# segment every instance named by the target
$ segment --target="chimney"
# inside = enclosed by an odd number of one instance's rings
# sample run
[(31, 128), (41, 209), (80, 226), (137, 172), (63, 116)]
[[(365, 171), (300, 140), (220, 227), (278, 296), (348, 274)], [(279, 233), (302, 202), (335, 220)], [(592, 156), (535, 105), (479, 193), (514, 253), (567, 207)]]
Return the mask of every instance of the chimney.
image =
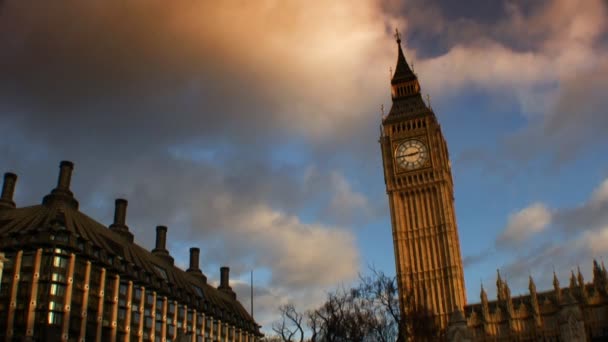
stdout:
[(156, 226), (156, 247), (152, 251), (153, 254), (165, 260), (173, 266), (174, 260), (170, 255), (166, 248), (166, 240), (167, 226)]
[(190, 250), (189, 268), (186, 272), (193, 272), (200, 273), (201, 271), (199, 267), (199, 261), (200, 249), (195, 247), (191, 247)]
[(45, 196), (43, 199), (43, 204), (45, 205), (66, 204), (74, 209), (78, 210), (78, 201), (74, 197), (72, 193), (69, 188), (70, 184), (71, 176), (73, 168), (73, 163), (69, 161), (62, 161), (60, 164), (60, 171), (56, 188), (52, 190), (50, 194)]
[(124, 238), (128, 241), (132, 243), (134, 240), (133, 234), (129, 232), (129, 227), (125, 224), (126, 220), (126, 209), (128, 204), (127, 200), (123, 199), (115, 199), (115, 205), (114, 222), (109, 226), (110, 230), (118, 234)]
[(200, 269), (199, 264), (200, 249), (195, 247), (191, 247), (193, 248), (190, 248), (190, 252), (189, 267), (186, 272), (203, 279), (204, 282), (206, 282), (206, 278), (202, 273)]
[(60, 166), (60, 172), (57, 185), (57, 189), (64, 190), (69, 192), (72, 171), (74, 166), (72, 162), (68, 161), (61, 161)]
[(229, 289), (230, 288), (229, 283), (229, 271), (230, 271), (229, 267), (225, 267), (225, 266), (220, 268), (221, 277), (220, 280), (220, 287)]
[(229, 285), (229, 271), (230, 271), (229, 267), (225, 266), (220, 268), (220, 284), (218, 288), (219, 290), (224, 292), (228, 294), (234, 299), (236, 299), (236, 294)]
[(15, 204), (13, 200), (14, 191), (17, 178), (17, 175), (13, 173), (7, 172), (4, 176), (4, 181), (1, 194), (0, 201), (0, 208), (15, 208)]
[(162, 251), (167, 251), (166, 248), (166, 236), (167, 230), (168, 230), (166, 226), (157, 226), (156, 229), (156, 241), (155, 250)]

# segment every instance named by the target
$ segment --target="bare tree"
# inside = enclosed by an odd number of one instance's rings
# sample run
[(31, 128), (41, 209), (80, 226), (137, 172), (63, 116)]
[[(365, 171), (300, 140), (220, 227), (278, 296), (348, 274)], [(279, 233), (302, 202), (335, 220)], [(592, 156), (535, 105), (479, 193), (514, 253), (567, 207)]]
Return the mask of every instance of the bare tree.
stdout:
[[(411, 336), (425, 340), (436, 340), (438, 336), (434, 320), (434, 316), (422, 307), (413, 305), (413, 294), (409, 293), (403, 299), (408, 310), (404, 314), (400, 309), (399, 294), (396, 279), (370, 267), (371, 274), (366, 276), (360, 276), (360, 284), (350, 289), (340, 288), (332, 292), (328, 293), (326, 301), (318, 308), (302, 314), (298, 313), (293, 305), (289, 305), (280, 307), (281, 321), (273, 325), (273, 329), (284, 342), (303, 342), (305, 329), (310, 334), (309, 342), (406, 342)], [(294, 340), (299, 337), (299, 341)]]
[(288, 304), (278, 307), (281, 314), (281, 321), (273, 324), (272, 330), (285, 342), (303, 342), (304, 336), (303, 314), (297, 312), (293, 304)]
[(372, 274), (367, 276), (360, 276), (360, 281), (359, 290), (367, 301), (366, 310), (368, 310), (370, 319), (372, 320), (372, 334), (377, 341), (386, 342), (398, 340), (405, 340), (406, 332), (405, 320), (400, 311), (399, 302), (399, 295), (396, 280), (373, 268), (370, 268)]
[(320, 317), (317, 313), (315, 309), (311, 311), (307, 311), (306, 314), (307, 324), (309, 328), (311, 335), (309, 342), (317, 342), (319, 338), (320, 330), (322, 326), (322, 321)]

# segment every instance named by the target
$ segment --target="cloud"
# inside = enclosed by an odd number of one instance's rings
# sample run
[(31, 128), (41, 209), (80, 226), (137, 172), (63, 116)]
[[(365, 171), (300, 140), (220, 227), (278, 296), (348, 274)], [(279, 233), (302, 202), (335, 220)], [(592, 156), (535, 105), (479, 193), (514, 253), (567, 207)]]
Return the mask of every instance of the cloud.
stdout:
[[(569, 276), (569, 271), (580, 266), (583, 274), (591, 274), (591, 260), (601, 258), (608, 254), (608, 218), (606, 214), (608, 207), (608, 179), (602, 181), (583, 204), (575, 206), (549, 210), (543, 203), (535, 203), (511, 216), (507, 228), (498, 242), (520, 242), (525, 238), (530, 236), (531, 231), (542, 236), (542, 243), (531, 244), (520, 247), (517, 255), (502, 268), (505, 274), (512, 282), (512, 288), (522, 289), (527, 287), (527, 275), (534, 274), (539, 289), (546, 289), (551, 286), (552, 276), (551, 270), (555, 269), (562, 280)], [(556, 229), (545, 229), (550, 225)], [(574, 225), (575, 229), (570, 228)]]
[(463, 267), (466, 269), (471, 266), (475, 264), (479, 263), (485, 260), (491, 255), (492, 249), (488, 248), (476, 254), (470, 255), (464, 255), (463, 258)]
[(335, 171), (330, 174), (329, 180), (333, 195), (328, 205), (324, 211), (323, 215), (332, 221), (341, 224), (350, 225), (370, 219), (374, 214), (374, 210), (371, 206), (366, 196), (353, 190), (351, 185), (341, 173)]
[[(553, 163), (561, 163), (578, 158), (585, 149), (606, 141), (605, 131), (608, 127), (608, 120), (602, 109), (606, 107), (606, 98), (600, 93), (607, 87), (608, 69), (604, 57), (607, 51), (608, 6), (601, 0), (588, 1), (581, 5), (565, 0), (530, 3), (505, 2), (494, 8), (496, 20), (485, 21), (477, 18), (489, 9), (476, 5), (471, 12), (464, 14), (456, 10), (446, 11), (451, 6), (440, 2), (422, 3), (410, 0), (406, 13), (417, 13), (418, 9), (429, 8), (420, 11), (420, 17), (408, 21), (408, 29), (416, 43), (410, 57), (420, 74), (423, 91), (432, 94), (436, 102), (448, 104), (460, 95), (479, 90), (493, 97), (515, 99), (519, 106), (519, 112), (526, 124), (500, 138), (498, 151), (488, 151), (489, 155), (516, 161), (529, 160), (541, 156), (548, 156)], [(489, 164), (481, 160), (482, 165)]]
[(562, 230), (570, 234), (575, 234), (582, 231), (600, 231), (608, 226), (608, 179), (606, 179), (594, 190), (589, 199), (582, 204), (571, 208), (567, 208), (559, 211), (556, 216), (557, 223)]
[(560, 88), (555, 97), (555, 102), (547, 109), (547, 113), (539, 120), (534, 121), (524, 129), (514, 134), (506, 140), (506, 145), (512, 157), (529, 160), (543, 151), (549, 151), (554, 160), (560, 162), (575, 160), (585, 153), (586, 148), (592, 148), (608, 141), (604, 133), (608, 128), (608, 117), (603, 110), (608, 105), (608, 101), (601, 91), (608, 86), (608, 63), (604, 62), (591, 69), (566, 78), (561, 83)]
[[(93, 3), (65, 0), (34, 6), (27, 2), (15, 1), (4, 2), (0, 27), (1, 60), (3, 107), (8, 114), (21, 116), (20, 124), (42, 138), (50, 138), (53, 131), (61, 131), (65, 140), (75, 136), (74, 132), (60, 130), (68, 124), (77, 132), (95, 127), (94, 136), (122, 136), (139, 128), (139, 135), (155, 136), (153, 143), (165, 143), (175, 137), (167, 132), (178, 131), (182, 138), (215, 139), (231, 133), (244, 140), (262, 139), (265, 133), (290, 133), (323, 140), (337, 134), (351, 136), (362, 122), (370, 122), (368, 100), (357, 95), (362, 92), (372, 92), (379, 99), (386, 97), (386, 79), (380, 71), (393, 64), (394, 44), (386, 33), (383, 12), (374, 1), (359, 2), (355, 5), (345, 1), (336, 1), (330, 6), (321, 1), (298, 4), (269, 1), (253, 4), (231, 1), (216, 4), (185, 1), (169, 2), (157, 0), (127, 3), (116, 1)], [(324, 77), (330, 73), (341, 77)]]
[(510, 215), (506, 226), (503, 232), (497, 241), (498, 245), (520, 242), (525, 240), (531, 236), (540, 232), (541, 232), (551, 223), (552, 215), (549, 209), (542, 203), (536, 202), (521, 210), (515, 213)]
[(226, 248), (231, 251), (239, 248), (248, 255), (256, 260), (256, 264), (272, 270), (272, 278), (270, 282), (273, 286), (279, 286), (289, 288), (294, 290), (317, 286), (322, 288), (352, 279), (356, 276), (359, 265), (358, 252), (355, 246), (354, 236), (351, 232), (335, 227), (330, 227), (319, 224), (305, 224), (296, 217), (286, 215), (265, 206), (256, 206), (244, 212), (234, 210), (231, 204), (224, 203), (222, 208), (214, 208), (227, 216), (233, 213), (231, 217), (227, 217), (226, 221), (233, 224), (233, 230), (223, 243), (221, 248)]

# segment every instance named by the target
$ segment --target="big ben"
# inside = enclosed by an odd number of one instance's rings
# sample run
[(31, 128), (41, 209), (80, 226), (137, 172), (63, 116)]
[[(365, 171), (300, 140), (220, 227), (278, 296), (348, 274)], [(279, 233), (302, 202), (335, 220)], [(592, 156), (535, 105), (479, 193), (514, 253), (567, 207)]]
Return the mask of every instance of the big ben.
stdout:
[(400, 37), (397, 32), (398, 58), (396, 68), (391, 80), (392, 107), (382, 122), (380, 139), (386, 188), (389, 201), (397, 278), (402, 312), (409, 312), (415, 308), (432, 314), (438, 327), (443, 330), (447, 325), (450, 314), (458, 308), (462, 309), (466, 303), (463, 269), (454, 206), (453, 183), (447, 145), (436, 116), (431, 108), (423, 101), (417, 76), (409, 67), (402, 50)]

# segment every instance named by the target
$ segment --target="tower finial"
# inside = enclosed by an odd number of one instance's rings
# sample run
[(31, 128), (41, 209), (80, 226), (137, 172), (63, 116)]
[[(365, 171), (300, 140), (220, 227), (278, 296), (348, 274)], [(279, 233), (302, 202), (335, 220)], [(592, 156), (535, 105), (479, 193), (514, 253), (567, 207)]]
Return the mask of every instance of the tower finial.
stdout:
[(398, 30), (399, 29), (395, 28), (395, 32), (394, 36), (398, 44), (401, 44), (401, 35)]

